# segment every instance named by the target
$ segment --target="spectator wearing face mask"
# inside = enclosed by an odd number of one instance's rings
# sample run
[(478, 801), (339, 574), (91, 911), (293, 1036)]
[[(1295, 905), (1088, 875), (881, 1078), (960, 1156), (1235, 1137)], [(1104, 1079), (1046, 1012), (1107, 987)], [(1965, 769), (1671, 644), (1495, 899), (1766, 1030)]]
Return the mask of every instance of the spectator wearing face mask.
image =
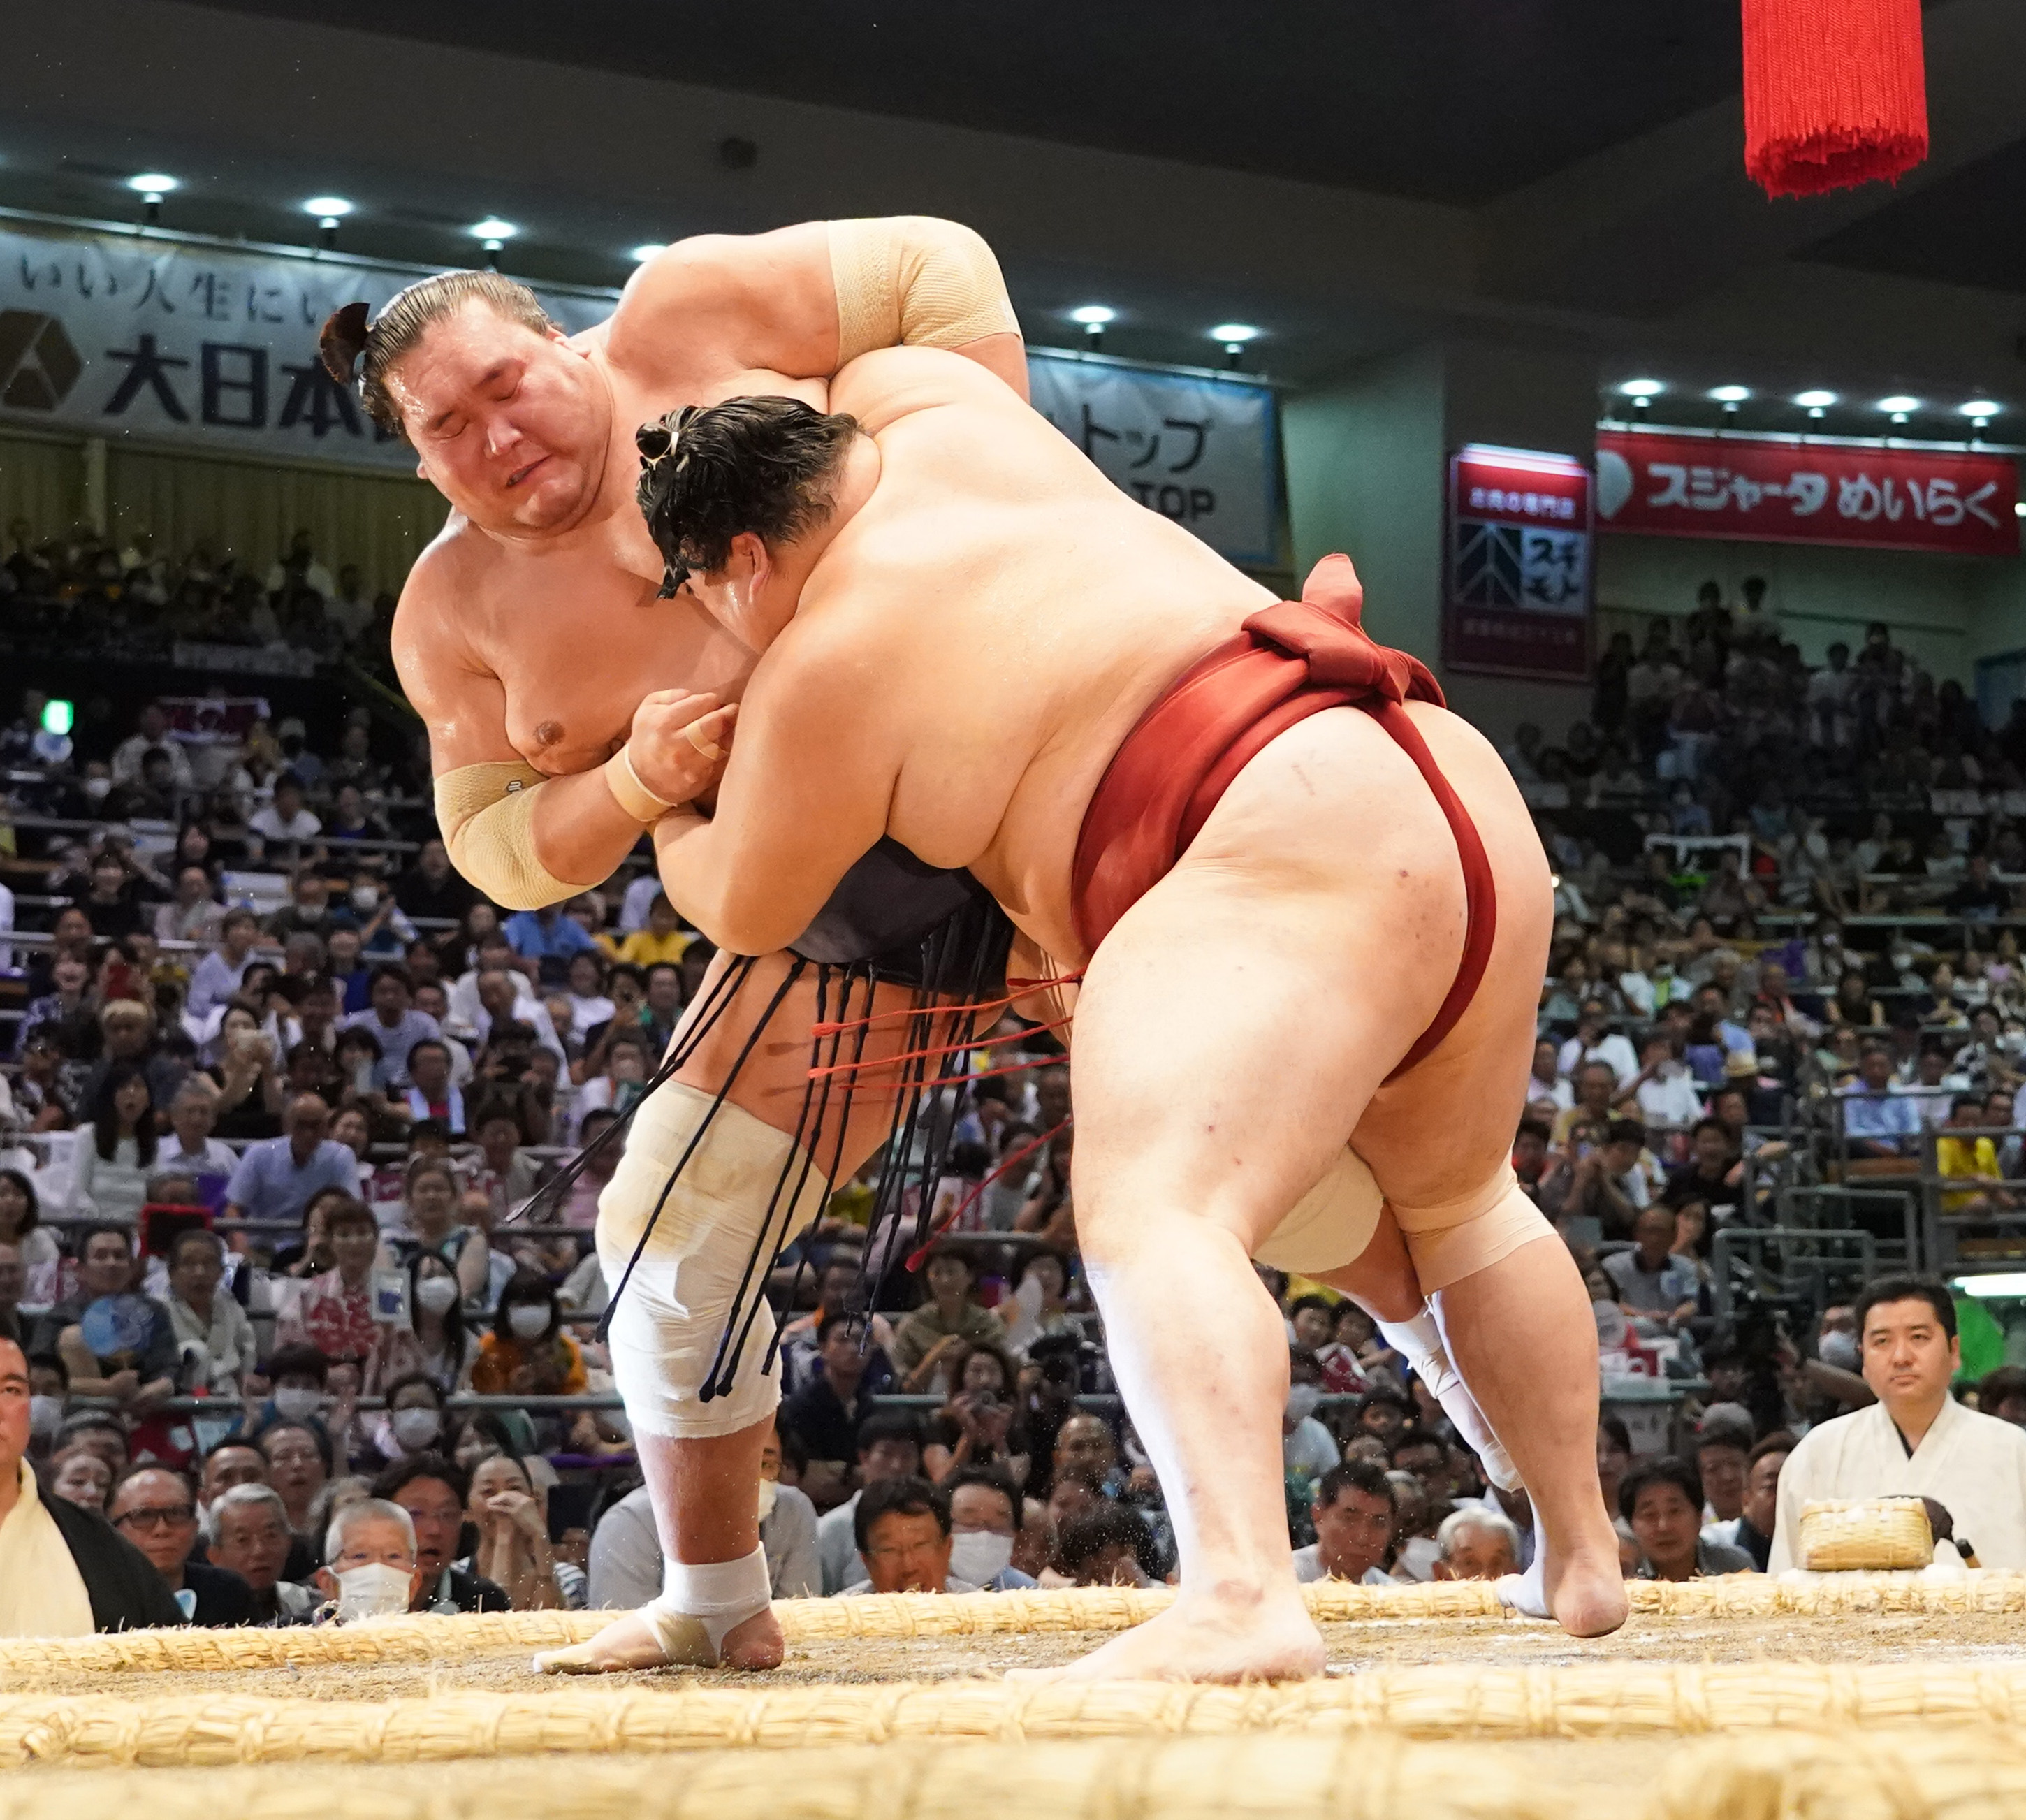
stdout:
[(386, 1408), (373, 1424), (372, 1443), (385, 1463), (393, 1464), (425, 1452), (440, 1451), (445, 1440), (445, 1404), (443, 1390), (427, 1373), (414, 1372), (392, 1380), (385, 1388)]
[(968, 1465), (953, 1472), (941, 1483), (951, 1501), (951, 1575), (990, 1592), (1031, 1589), (1038, 1582), (1011, 1564), (1025, 1523), (1024, 1501), (1011, 1476), (996, 1468)]
[(525, 1269), (518, 1271), (503, 1289), (492, 1331), (483, 1336), (472, 1376), (472, 1388), (477, 1394), (581, 1394), (587, 1383), (584, 1360), (576, 1341), (562, 1330), (561, 1305), (552, 1286), (543, 1277)]
[(314, 1582), (326, 1599), (335, 1602), (335, 1616), (341, 1623), (393, 1616), (408, 1612), (422, 1584), (415, 1527), (408, 1512), (396, 1503), (369, 1497), (342, 1506), (333, 1515), (323, 1542), (328, 1565), (317, 1570)]
[[(434, 1252), (418, 1249), (407, 1263), (408, 1290), (406, 1320), (388, 1324), (376, 1355), (378, 1381), (389, 1384), (425, 1376), (442, 1392), (452, 1394), (466, 1388), (478, 1350), (465, 1322), (460, 1286), (451, 1266)], [(404, 1443), (409, 1453), (418, 1450), (417, 1446)]]

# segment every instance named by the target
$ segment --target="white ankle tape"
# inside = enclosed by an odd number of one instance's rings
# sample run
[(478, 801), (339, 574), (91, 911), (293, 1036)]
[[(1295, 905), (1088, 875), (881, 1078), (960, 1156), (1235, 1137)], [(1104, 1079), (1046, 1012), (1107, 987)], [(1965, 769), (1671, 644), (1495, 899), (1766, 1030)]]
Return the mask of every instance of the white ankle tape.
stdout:
[(1508, 1490), (1520, 1490), (1521, 1481), (1513, 1464), (1448, 1355), (1443, 1336), (1434, 1310), (1425, 1305), (1420, 1313), (1404, 1322), (1376, 1322), (1382, 1336), (1394, 1350), (1401, 1353), (1436, 1398), (1466, 1444), (1475, 1452), (1493, 1483)]
[(694, 1566), (665, 1558), (664, 1590), (661, 1596), (642, 1609), (671, 1662), (713, 1667), (719, 1663), (724, 1638), (740, 1623), (768, 1608), (771, 1602), (771, 1576), (763, 1546), (740, 1560)]

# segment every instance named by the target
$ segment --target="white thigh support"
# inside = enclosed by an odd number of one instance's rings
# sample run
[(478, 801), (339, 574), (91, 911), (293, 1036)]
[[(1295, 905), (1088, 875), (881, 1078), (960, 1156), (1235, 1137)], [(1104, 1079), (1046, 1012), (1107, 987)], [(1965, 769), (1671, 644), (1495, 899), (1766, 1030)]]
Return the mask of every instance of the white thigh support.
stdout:
[(1253, 1253), (1256, 1260), (1272, 1268), (1295, 1274), (1318, 1277), (1353, 1262), (1368, 1247), (1381, 1216), (1383, 1198), (1368, 1166), (1346, 1146), (1321, 1177)]
[[(624, 1157), (600, 1197), (596, 1236), (602, 1275), (617, 1299), (609, 1332), (612, 1369), (635, 1429), (673, 1438), (705, 1438), (734, 1433), (765, 1418), (779, 1404), (778, 1367), (761, 1373), (775, 1328), (763, 1294), (767, 1268), (786, 1236), (806, 1227), (825, 1202), (829, 1184), (788, 1135), (728, 1102), (710, 1114), (713, 1096), (672, 1081), (650, 1094), (628, 1129)], [(736, 1297), (743, 1313), (757, 1306), (728, 1394), (702, 1399)], [(661, 1210), (622, 1294), (618, 1285), (658, 1200)], [(707, 1114), (710, 1121), (692, 1151), (690, 1148)]]

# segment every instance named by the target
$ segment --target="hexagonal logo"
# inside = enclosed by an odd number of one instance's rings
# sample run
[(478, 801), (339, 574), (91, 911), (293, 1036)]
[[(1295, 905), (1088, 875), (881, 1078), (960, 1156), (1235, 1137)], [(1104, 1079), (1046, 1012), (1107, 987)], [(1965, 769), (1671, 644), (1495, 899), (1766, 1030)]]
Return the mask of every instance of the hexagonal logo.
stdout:
[(46, 313), (14, 310), (0, 311), (0, 406), (28, 411), (53, 411), (68, 394), (82, 373), (83, 363), (59, 319)]

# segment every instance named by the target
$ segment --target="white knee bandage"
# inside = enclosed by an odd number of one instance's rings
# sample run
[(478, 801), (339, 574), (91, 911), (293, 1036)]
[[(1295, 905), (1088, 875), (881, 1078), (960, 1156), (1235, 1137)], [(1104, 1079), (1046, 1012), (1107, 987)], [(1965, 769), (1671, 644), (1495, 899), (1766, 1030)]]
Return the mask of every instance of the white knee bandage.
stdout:
[[(619, 1166), (600, 1197), (596, 1238), (607, 1288), (618, 1295), (609, 1334), (613, 1376), (634, 1428), (665, 1437), (700, 1438), (734, 1433), (767, 1417), (779, 1404), (778, 1365), (762, 1373), (775, 1329), (763, 1293), (767, 1269), (782, 1242), (809, 1223), (827, 1196), (827, 1183), (788, 1136), (729, 1103), (719, 1107), (692, 1151), (690, 1147), (712, 1105), (712, 1095), (672, 1081), (655, 1090), (634, 1118)], [(728, 1393), (702, 1399), (736, 1299), (742, 1330), (753, 1315)], [(658, 1200), (661, 1210), (622, 1293), (618, 1285)], [(664, 1201), (662, 1193), (679, 1162), (681, 1171)]]
[(724, 1638), (743, 1621), (768, 1608), (771, 1602), (771, 1575), (763, 1546), (743, 1558), (724, 1563), (694, 1566), (665, 1560), (664, 1592), (641, 1610), (672, 1664), (712, 1667), (720, 1664)]

